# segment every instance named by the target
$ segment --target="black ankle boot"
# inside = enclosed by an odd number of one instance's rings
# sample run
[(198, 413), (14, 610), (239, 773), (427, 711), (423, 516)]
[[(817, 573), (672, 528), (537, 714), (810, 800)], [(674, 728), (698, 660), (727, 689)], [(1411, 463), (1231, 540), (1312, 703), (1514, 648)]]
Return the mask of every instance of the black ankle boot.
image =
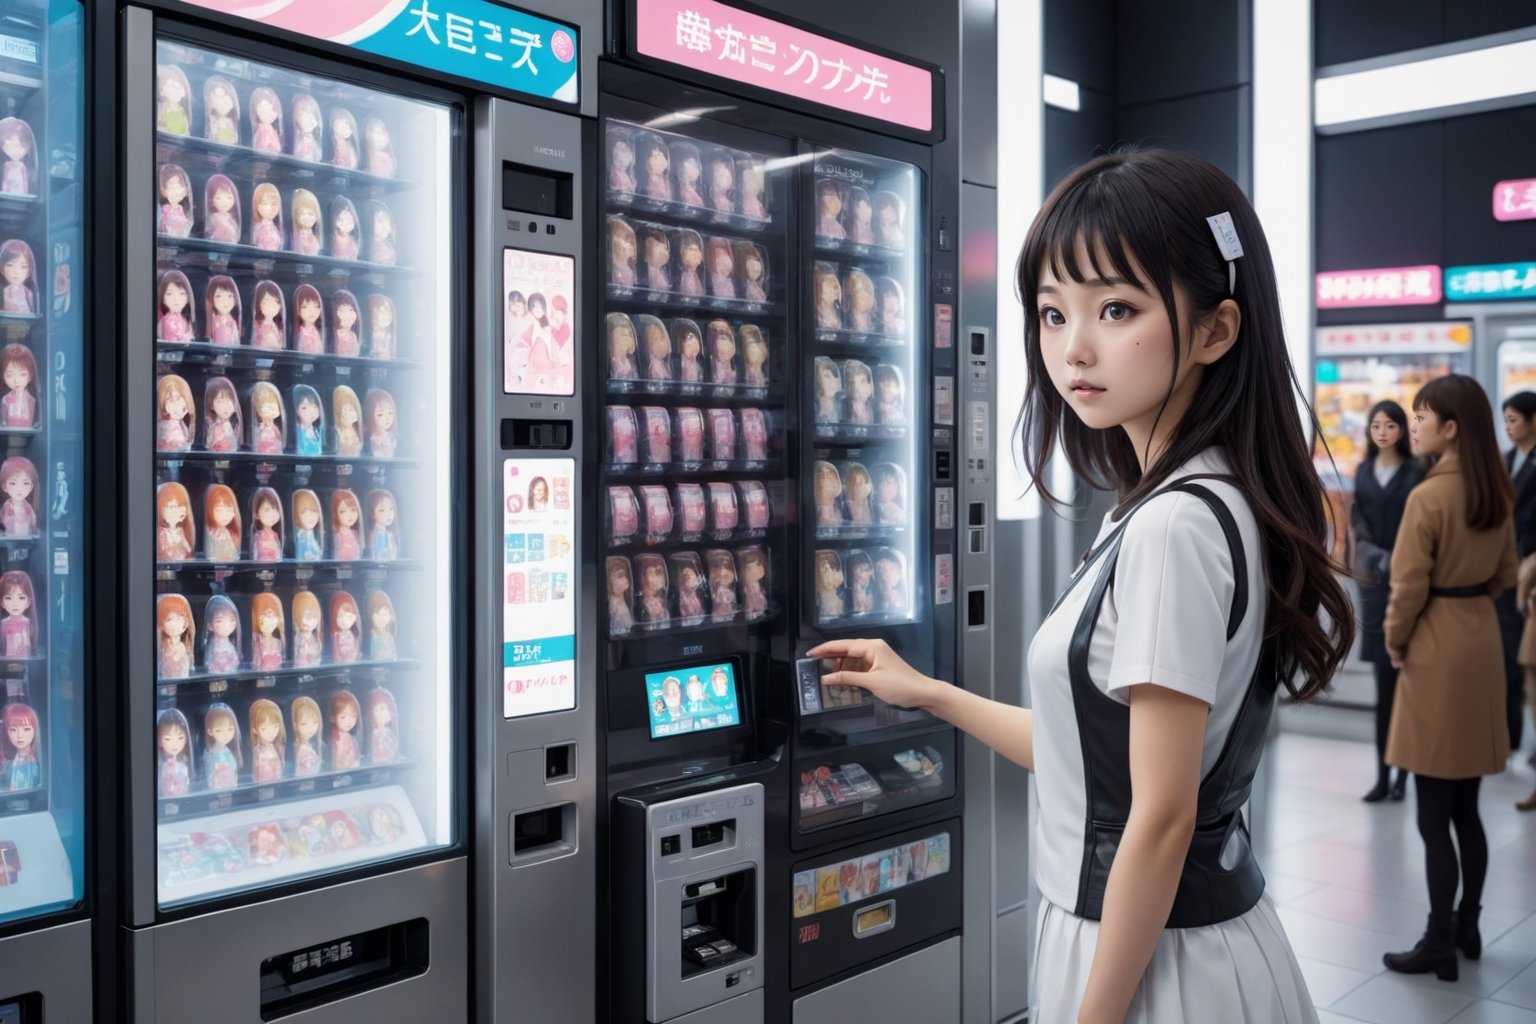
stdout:
[(1399, 772), (1391, 786), (1390, 795), (1390, 800), (1395, 802), (1404, 800), (1406, 786), (1407, 776), (1405, 772)]
[(1482, 942), (1479, 929), (1480, 906), (1467, 907), (1464, 903), (1453, 917), (1454, 937), (1455, 945), (1468, 960), (1479, 960), (1482, 950)]
[(1372, 789), (1362, 797), (1363, 802), (1371, 803), (1380, 802), (1388, 797), (1390, 790), (1388, 776), (1380, 776)]
[(1384, 954), (1383, 963), (1389, 969), (1398, 973), (1413, 974), (1434, 973), (1441, 981), (1456, 981), (1459, 975), (1459, 969), (1453, 937), (1452, 914), (1441, 917), (1431, 914), (1428, 921), (1426, 933), (1410, 952)]

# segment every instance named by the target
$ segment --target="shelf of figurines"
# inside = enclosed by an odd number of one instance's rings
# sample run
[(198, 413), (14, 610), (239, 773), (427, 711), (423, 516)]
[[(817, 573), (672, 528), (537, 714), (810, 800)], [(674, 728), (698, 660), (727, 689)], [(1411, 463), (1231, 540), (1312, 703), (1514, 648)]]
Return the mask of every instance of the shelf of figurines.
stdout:
[(832, 239), (818, 234), (815, 238), (814, 252), (817, 257), (854, 258), (867, 262), (872, 261), (890, 263), (904, 262), (911, 254), (904, 248), (889, 247), (873, 243), (860, 243), (847, 239)]
[(605, 552), (612, 555), (630, 555), (640, 553), (654, 553), (665, 554), (671, 549), (761, 541), (772, 531), (783, 525), (774, 521), (765, 528), (750, 528), (716, 531), (711, 530), (684, 532), (673, 531), (665, 534), (651, 534), (637, 533), (629, 537), (608, 539)]
[(609, 463), (602, 466), (610, 482), (641, 481), (686, 474), (705, 473), (750, 473), (772, 476), (779, 475), (777, 459), (764, 460), (705, 460), (697, 462)]
[(367, 789), (398, 782), (405, 775), (417, 767), (415, 760), (398, 758), (390, 763), (363, 765), (352, 769), (326, 771), (303, 777), (287, 777), (274, 782), (248, 782), (224, 790), (195, 790), (180, 796), (157, 798), (160, 821), (219, 813), (247, 807), (278, 804), (343, 790)]
[(263, 277), (270, 276), (275, 268), (281, 266), (299, 277), (328, 277), (335, 281), (359, 280), (380, 282), (414, 276), (417, 270), (406, 266), (345, 259), (319, 254), (311, 255), (288, 250), (266, 249), (246, 244), (218, 242), (197, 238), (158, 234), (156, 238), (157, 259), (163, 269), (205, 269), (211, 272), (248, 271)]
[(209, 171), (258, 181), (279, 180), (286, 185), (306, 183), (328, 190), (371, 197), (409, 191), (417, 186), (412, 180), (374, 174), (358, 168), (349, 169), (326, 162), (311, 161), (290, 154), (265, 152), (241, 145), (222, 143), (194, 136), (158, 131), (156, 138), (158, 163), (175, 163), (185, 167), (190, 164)]
[(423, 567), (419, 561), (407, 559), (393, 560), (354, 559), (298, 560), (289, 558), (269, 561), (254, 560), (218, 561), (195, 559), (177, 562), (157, 562), (156, 577), (158, 581), (171, 581), (202, 576), (223, 579), (235, 574), (250, 574), (266, 583), (291, 576), (297, 583), (308, 583), (317, 578), (349, 580), (359, 576), (382, 579), (393, 573), (418, 570)]
[(613, 396), (685, 400), (712, 399), (730, 402), (748, 402), (781, 405), (783, 401), (782, 393), (776, 386), (739, 384), (734, 385), (664, 380), (620, 379), (609, 378), (606, 391)]
[(817, 328), (813, 333), (814, 340), (824, 346), (836, 346), (849, 349), (867, 350), (874, 349), (886, 351), (902, 350), (908, 347), (909, 341), (907, 334), (894, 334), (838, 329)]
[(904, 536), (906, 532), (906, 525), (884, 525), (871, 523), (865, 524), (820, 525), (814, 526), (814, 539), (818, 541), (880, 541), (888, 544)]
[(684, 316), (703, 311), (775, 319), (784, 317), (784, 306), (777, 302), (765, 302), (739, 298), (730, 298), (708, 294), (691, 296), (668, 290), (646, 288), (642, 285), (628, 286), (609, 283), (607, 287), (608, 301), (632, 307), (643, 307), (645, 312), (661, 311)]
[(46, 810), (49, 804), (47, 785), (39, 785), (30, 789), (17, 792), (5, 792), (0, 795), (0, 818)]
[(198, 695), (219, 694), (238, 689), (264, 690), (285, 682), (295, 683), (301, 688), (322, 681), (336, 681), (359, 677), (365, 682), (387, 682), (394, 674), (418, 667), (416, 659), (398, 659), (391, 661), (374, 661), (362, 660), (323, 663), (311, 666), (293, 666), (275, 669), (251, 669), (228, 672), (195, 672), (181, 677), (156, 679), (157, 692), (162, 699), (174, 699), (188, 688)]
[(813, 430), (813, 438), (817, 443), (847, 447), (862, 447), (873, 444), (902, 440), (908, 436), (908, 428), (904, 426), (869, 424), (843, 424), (817, 423)]
[(675, 221), (678, 225), (693, 227), (703, 225), (759, 233), (771, 228), (774, 222), (771, 218), (758, 219), (738, 212), (719, 210), (709, 206), (698, 206), (671, 199), (652, 198), (640, 191), (628, 192), (609, 188), (606, 193), (609, 214), (639, 214), (649, 218), (658, 218)]
[(154, 456), (160, 466), (170, 469), (186, 464), (198, 468), (228, 469), (235, 465), (267, 465), (273, 473), (280, 468), (291, 469), (300, 475), (313, 467), (339, 469), (343, 467), (359, 466), (365, 470), (377, 472), (393, 468), (414, 468), (419, 464), (417, 459), (397, 457), (376, 457), (356, 455), (304, 455), (287, 453), (271, 454), (250, 451), (218, 452), (188, 450), (184, 451), (157, 451)]
[(701, 616), (679, 617), (650, 621), (635, 620), (633, 625), (626, 629), (609, 626), (609, 641), (634, 640), (661, 633), (672, 635), (679, 633), (697, 633), (744, 624), (751, 625), (768, 622), (777, 618), (781, 609), (777, 603), (771, 600), (763, 611), (751, 613), (738, 610), (727, 616), (716, 617), (712, 613)]
[(37, 195), (27, 194), (0, 193), (0, 225), (10, 233), (15, 233), (17, 228), (25, 228), (34, 213), (44, 208)]
[(307, 353), (292, 349), (273, 349), (244, 344), (228, 345), (204, 341), (184, 343), (162, 340), (156, 340), (156, 359), (163, 366), (188, 366), (263, 370), (277, 367), (296, 368), (308, 374), (325, 367), (362, 370), (382, 377), (393, 371), (422, 369), (420, 364), (410, 360), (377, 358), (364, 356), (346, 356), (329, 353)]

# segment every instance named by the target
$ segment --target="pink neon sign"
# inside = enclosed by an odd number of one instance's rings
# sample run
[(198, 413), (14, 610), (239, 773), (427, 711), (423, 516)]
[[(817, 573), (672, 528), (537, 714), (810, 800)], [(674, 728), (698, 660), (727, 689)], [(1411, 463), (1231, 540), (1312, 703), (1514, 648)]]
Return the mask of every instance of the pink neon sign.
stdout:
[(636, 47), (642, 55), (840, 110), (923, 131), (933, 128), (933, 79), (930, 71), (829, 38), (799, 29), (711, 0), (636, 0)]
[(1498, 221), (1508, 221), (1536, 219), (1536, 179), (1502, 180), (1493, 187), (1493, 214)]
[(1315, 303), (1319, 309), (1436, 304), (1442, 299), (1442, 272), (1438, 265), (1324, 272), (1316, 274)]

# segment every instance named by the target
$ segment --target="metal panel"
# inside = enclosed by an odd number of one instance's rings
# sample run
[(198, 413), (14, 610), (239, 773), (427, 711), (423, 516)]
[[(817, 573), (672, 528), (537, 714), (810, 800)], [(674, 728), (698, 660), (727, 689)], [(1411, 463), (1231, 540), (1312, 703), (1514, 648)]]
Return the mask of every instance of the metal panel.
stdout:
[[(550, 937), (569, 933), (571, 924), (596, 920), (596, 629), (584, 621), (589, 606), (577, 602), (576, 709), (507, 720), (503, 706), (502, 477), (504, 458), (581, 458), (585, 445), (583, 407), (586, 368), (585, 217), (587, 128), (579, 118), (501, 100), (482, 99), (475, 108), (475, 261), (475, 563), (481, 571), (477, 611), (473, 710), (477, 740), (476, 961), (478, 1020), (591, 1020), (595, 1012), (595, 947), (575, 949)], [(502, 250), (508, 246), (575, 257), (577, 267), (572, 317), (575, 395), (567, 399), (504, 395)], [(503, 162), (571, 174), (574, 205), (570, 217), (534, 217), (504, 211), (501, 196)], [(513, 867), (511, 824), (515, 813), (556, 804), (574, 804), (573, 835), (562, 836), (564, 855), (530, 858)], [(570, 449), (501, 449), (501, 424), (510, 417), (566, 422), (570, 431)], [(576, 593), (595, 593), (595, 563), (584, 549), (592, 533), (579, 471), (574, 480)], [(546, 780), (546, 748), (574, 743), (570, 773)], [(590, 929), (578, 927), (577, 934), (595, 942)], [(562, 7), (560, 17), (576, 17)]]
[(955, 1007), (960, 999), (961, 977), (961, 937), (955, 937), (799, 999), (794, 1004), (792, 1020), (796, 1024), (845, 1024), (850, 1021), (879, 1021), (883, 1024), (934, 1024), (955, 1019)]
[(85, 1022), (90, 1019), (92, 1004), (92, 924), (88, 921), (79, 921), (0, 940), (0, 1001), (32, 993), (41, 994), (45, 1023)]
[(963, 180), (996, 188), (998, 175), (997, 34), (997, 0), (961, 0), (961, 48), (959, 100), (961, 106), (960, 155)]
[(763, 1019), (764, 1011), (764, 992), (759, 989), (739, 997), (673, 1019), (669, 1024), (744, 1024), (749, 1021), (759, 1021)]
[(1030, 995), (1029, 986), (1033, 953), (1032, 944), (1037, 916), (1029, 907), (1021, 907), (998, 916), (997, 928), (996, 959), (999, 966), (996, 1002), (996, 1019), (1005, 1020), (1028, 1009)]

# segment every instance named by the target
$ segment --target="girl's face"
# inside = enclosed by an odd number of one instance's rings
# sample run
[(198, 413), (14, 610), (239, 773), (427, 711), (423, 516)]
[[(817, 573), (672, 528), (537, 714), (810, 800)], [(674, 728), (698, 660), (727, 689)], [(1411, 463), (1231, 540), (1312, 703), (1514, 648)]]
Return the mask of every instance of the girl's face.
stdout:
[(821, 274), (818, 285), (818, 298), (820, 303), (829, 307), (834, 305), (841, 299), (841, 289), (836, 277), (830, 274)]
[(161, 516), (164, 524), (171, 527), (179, 526), (185, 519), (187, 512), (186, 506), (177, 499), (172, 498), (163, 503)]
[(353, 527), (359, 519), (359, 510), (355, 503), (348, 501), (343, 501), (339, 506), (337, 514), (339, 523), (345, 527)]
[(699, 244), (689, 241), (682, 246), (681, 261), (684, 266), (690, 269), (695, 268), (702, 262), (702, 253)]
[(1435, 457), (1455, 449), (1460, 426), (1453, 421), (1446, 421), (1427, 406), (1415, 408), (1410, 421), (1412, 448), (1415, 454), (1426, 457)]
[(24, 590), (18, 586), (12, 586), (0, 601), (8, 615), (15, 616), (24, 615), (30, 606), (30, 602)]
[(217, 313), (223, 315), (229, 314), (235, 308), (235, 298), (233, 292), (227, 288), (221, 287), (214, 290), (214, 308)]
[(351, 234), (356, 227), (356, 219), (351, 209), (343, 206), (334, 221), (334, 230), (339, 234)]
[(376, 404), (374, 415), (374, 425), (377, 430), (386, 431), (391, 430), (395, 424), (395, 410), (393, 404), (384, 400)]
[(358, 318), (357, 310), (348, 303), (342, 302), (335, 307), (335, 316), (338, 323), (343, 329), (351, 329), (355, 324)]
[(378, 631), (386, 631), (390, 626), (392, 622), (392, 615), (389, 605), (381, 604), (375, 608), (372, 618), (373, 628)]
[(185, 97), (186, 91), (178, 78), (171, 76), (166, 78), (161, 87), (161, 97), (168, 103), (172, 105), (180, 105)]
[(317, 508), (308, 504), (304, 504), (300, 509), (298, 515), (298, 520), (301, 527), (307, 530), (313, 530), (317, 525), (319, 521), (319, 512)]
[[(187, 294), (185, 289), (176, 283), (169, 283), (166, 288), (164, 294), (163, 304), (168, 311), (178, 314), (187, 307)], [(10, 268), (7, 264), (7, 277), (10, 278)]]
[(763, 270), (763, 263), (761, 257), (754, 251), (746, 255), (744, 266), (747, 277), (752, 280), (757, 280), (761, 278)]
[(337, 727), (344, 732), (350, 732), (355, 726), (357, 722), (357, 714), (349, 702), (343, 705), (340, 710), (336, 712), (334, 721)]
[(373, 725), (381, 727), (389, 725), (393, 719), (387, 702), (380, 700), (373, 705), (372, 711)]
[(278, 620), (276, 613), (269, 608), (263, 611), (259, 618), (259, 628), (263, 634), (268, 635), (274, 634), (277, 628)]
[[(1533, 434), (1533, 429), (1530, 421), (1513, 408), (1506, 408), (1503, 412), (1503, 418), (1506, 435), (1513, 444), (1521, 446), (1529, 442)], [(1375, 420), (1372, 424), (1372, 436), (1375, 437)]]
[(633, 163), (633, 151), (629, 142), (623, 139), (615, 140), (612, 151), (612, 158), (615, 165), (621, 168), (628, 168)]
[(341, 117), (333, 118), (332, 133), (335, 138), (341, 140), (349, 139), (353, 134), (352, 124), (349, 118)]
[(264, 320), (271, 321), (277, 316), (281, 308), (281, 304), (277, 296), (272, 292), (268, 291), (263, 294), (258, 304), (260, 314)]
[(4, 274), (8, 282), (13, 285), (26, 283), (30, 276), (30, 261), (24, 253), (18, 253), (4, 264)]
[(387, 328), (391, 326), (393, 321), (393, 307), (387, 303), (381, 303), (376, 308), (373, 321), (375, 328)]
[(280, 520), (280, 513), (276, 504), (269, 499), (261, 503), (257, 510), (256, 517), (261, 525), (269, 529), (276, 525)]
[(263, 191), (257, 203), (257, 211), (262, 220), (269, 221), (274, 220), (279, 213), (279, 200), (274, 191)]
[(360, 418), (360, 413), (356, 405), (352, 402), (348, 401), (342, 403), (337, 413), (337, 417), (341, 424), (348, 427), (355, 425)]
[(888, 502), (896, 499), (898, 492), (898, 480), (893, 476), (886, 476), (881, 481), (879, 485), (879, 496), (880, 500)]
[(318, 118), (314, 110), (307, 105), (301, 105), (295, 116), (295, 122), (301, 131), (311, 134), (318, 126)]
[(221, 116), (227, 114), (233, 107), (232, 98), (228, 90), (221, 86), (217, 86), (210, 92), (210, 104), (215, 114)]
[(296, 733), (300, 740), (306, 742), (313, 738), (319, 731), (319, 719), (315, 713), (306, 709), (294, 714), (294, 725)]
[(756, 340), (748, 340), (744, 350), (744, 355), (748, 363), (754, 366), (759, 366), (765, 363), (767, 353), (766, 344)]
[(531, 495), (531, 502), (542, 504), (547, 501), (548, 496), (547, 485), (539, 483), (534, 485)]
[[(374, 510), (374, 519), (377, 526), (388, 527), (394, 524), (396, 513), (396, 506), (394, 500), (388, 497), (382, 497), (376, 502)], [(542, 500), (543, 495), (539, 495), (534, 500)]]
[(226, 391), (221, 391), (216, 394), (212, 404), (213, 411), (218, 419), (227, 421), (234, 413), (234, 398)]
[(307, 299), (300, 304), (300, 314), (301, 320), (308, 324), (313, 324), (317, 323), (320, 317), (321, 307), (319, 301), (312, 299)]
[(227, 212), (233, 208), (234, 204), (234, 194), (230, 189), (223, 187), (216, 189), (213, 198), (213, 206), (216, 211), (223, 213)]
[(19, 751), (24, 751), (29, 749), (33, 742), (35, 734), (34, 726), (26, 718), (21, 718), (9, 726), (8, 735), (11, 743)]
[(336, 623), (341, 631), (350, 631), (357, 622), (357, 615), (350, 606), (343, 606), (336, 616)]
[[(1376, 415), (1372, 420), (1369, 426), (1371, 438), (1378, 450), (1385, 451), (1395, 448), (1402, 434), (1398, 424), (1384, 412)], [(1508, 426), (1508, 413), (1506, 413), (1506, 430)]]
[(28, 498), (32, 492), (33, 486), (30, 478), (25, 472), (15, 472), (5, 480), (4, 485), (5, 490), (9, 497), (18, 501)]
[(306, 632), (312, 632), (319, 626), (319, 615), (317, 611), (313, 609), (308, 609), (301, 614), (299, 621), (299, 625), (302, 630)]
[(187, 195), (186, 185), (180, 175), (173, 175), (166, 181), (162, 191), (165, 198), (171, 205), (180, 205)]
[(168, 638), (178, 638), (184, 634), (187, 626), (187, 619), (179, 610), (170, 612), (165, 616), (162, 626), (162, 631)]
[(233, 740), (235, 731), (233, 722), (221, 715), (208, 729), (208, 734), (217, 744), (226, 746)]
[(669, 166), (669, 157), (662, 147), (658, 146), (651, 149), (647, 161), (647, 171), (655, 176), (665, 173)]
[(302, 204), (295, 214), (295, 220), (299, 227), (307, 229), (312, 227), (316, 224), (318, 215), (316, 210), (315, 210), (307, 204)]
[(721, 247), (716, 250), (713, 262), (713, 270), (717, 275), (726, 276), (731, 275), (733, 268), (733, 259), (728, 249)]
[(296, 411), (299, 422), (306, 427), (312, 425), (319, 419), (320, 411), (318, 404), (315, 400), (305, 397), (299, 401)]
[(6, 137), (3, 145), (5, 154), (11, 161), (20, 160), (28, 154), (29, 149), (24, 140), (18, 133)]
[(274, 121), (276, 117), (276, 109), (274, 103), (268, 98), (264, 96), (257, 101), (255, 107), (255, 112), (259, 121), (263, 123), (270, 123)]
[[(4, 376), (5, 385), (13, 390), (20, 390), (26, 388), (31, 380), (31, 375), (26, 366), (20, 360), (13, 360), (5, 365)], [(184, 406), (181, 414), (173, 414), (171, 418), (180, 418), (185, 412)], [(172, 397), (179, 401), (179, 397), (173, 390)], [(168, 400), (167, 409), (171, 408)]]
[(385, 211), (379, 210), (374, 213), (373, 222), (375, 238), (388, 238), (392, 233), (392, 217)]
[(820, 367), (818, 373), (819, 392), (826, 396), (835, 395), (840, 387), (840, 383), (835, 365), (828, 363), (823, 363)]
[(276, 739), (279, 731), (277, 723), (271, 718), (266, 718), (257, 725), (257, 732), (258, 738), (262, 743), (269, 744), (273, 743)]
[(659, 330), (650, 330), (648, 334), (648, 353), (651, 358), (658, 359), (665, 358), (670, 352), (669, 342), (665, 334)]
[(213, 617), (210, 623), (210, 631), (220, 637), (226, 638), (234, 633), (236, 626), (235, 616), (227, 611), (218, 611)]
[(170, 757), (177, 757), (184, 751), (186, 744), (186, 735), (180, 726), (172, 724), (164, 728), (160, 734), (160, 747), (163, 754)]
[(216, 526), (221, 528), (229, 526), (235, 515), (235, 509), (233, 504), (226, 500), (221, 499), (215, 503), (213, 510), (213, 520)]

